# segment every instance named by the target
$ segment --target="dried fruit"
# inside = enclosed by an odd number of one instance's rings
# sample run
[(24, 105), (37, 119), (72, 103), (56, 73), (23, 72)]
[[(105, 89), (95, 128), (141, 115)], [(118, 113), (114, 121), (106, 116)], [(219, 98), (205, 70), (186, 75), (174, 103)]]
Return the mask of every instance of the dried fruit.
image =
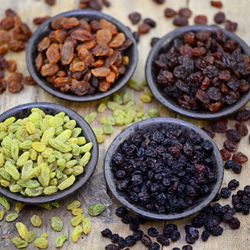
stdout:
[(51, 217), (50, 224), (52, 229), (56, 232), (61, 232), (63, 228), (63, 222), (60, 217), (56, 216), (55, 217)]
[(75, 200), (73, 201), (67, 206), (67, 210), (71, 210), (70, 211), (74, 209), (78, 208), (82, 205), (81, 204), (79, 200)]
[(178, 16), (174, 18), (173, 23), (174, 25), (180, 27), (187, 26), (188, 24), (188, 19), (186, 17), (182, 16)]
[(42, 222), (41, 218), (37, 215), (33, 215), (30, 219), (31, 224), (35, 227), (40, 227), (42, 223)]
[(40, 249), (47, 249), (48, 245), (47, 235), (43, 235), (45, 234), (42, 235), (34, 241), (34, 246)]
[(28, 246), (28, 242), (27, 242), (19, 237), (15, 237), (11, 239), (11, 241), (16, 248), (21, 249), (26, 248)]
[(79, 239), (81, 235), (83, 232), (82, 226), (79, 225), (77, 226), (73, 229), (73, 231), (71, 235), (71, 239), (73, 243), (76, 243)]
[(73, 94), (79, 96), (88, 95), (92, 95), (98, 92), (106, 92), (112, 87), (119, 76), (125, 74), (127, 65), (129, 64), (129, 58), (126, 54), (126, 50), (131, 46), (132, 41), (128, 40), (122, 32), (118, 32), (116, 26), (104, 19), (87, 21), (83, 19), (78, 20), (75, 16), (70, 18), (59, 16), (51, 22), (51, 26), (52, 30), (49, 35), (43, 38), (37, 47), (38, 53), (35, 60), (36, 68), (47, 81), (61, 92)]
[(8, 211), (9, 209), (10, 211), (10, 204), (7, 199), (3, 196), (0, 196), (0, 203), (4, 208), (4, 209)]
[(101, 203), (97, 203), (93, 205), (88, 208), (88, 211), (89, 215), (93, 216), (97, 216), (104, 212), (106, 208), (106, 206)]
[(165, 17), (170, 18), (171, 18), (177, 15), (177, 12), (171, 8), (166, 8), (164, 11), (164, 13)]
[(225, 13), (220, 11), (221, 12), (217, 12), (214, 17), (214, 22), (218, 24), (221, 24), (225, 22), (226, 18)]
[(198, 25), (206, 25), (208, 22), (207, 16), (203, 15), (198, 15), (194, 17), (194, 23)]
[[(63, 190), (73, 185), (78, 175), (84, 174), (84, 168), (88, 163), (91, 158), (91, 151), (93, 144), (86, 141), (86, 138), (82, 136), (82, 129), (76, 126), (76, 121), (71, 119), (63, 112), (53, 115), (46, 115), (41, 109), (33, 108), (29, 116), (17, 120), (13, 116), (0, 123), (0, 127), (4, 125), (4, 137), (1, 143), (1, 149), (6, 149), (1, 151), (0, 156), (0, 165), (1, 185), (13, 192), (20, 193), (25, 196), (35, 197), (41, 195), (51, 195), (55, 193), (59, 190)], [(5, 206), (9, 206), (3, 196), (0, 201)], [(21, 204), (16, 207), (19, 212), (23, 205)]]
[(15, 221), (18, 217), (19, 216), (18, 213), (11, 213), (7, 215), (5, 219), (7, 222), (11, 222)]
[[(249, 83), (245, 79), (245, 75), (250, 74), (248, 69), (250, 62), (248, 59), (244, 60), (243, 58), (249, 58), (243, 52), (238, 43), (230, 38), (219, 29), (217, 32), (204, 31), (188, 32), (172, 42), (170, 46), (167, 46), (160, 51), (158, 56), (154, 61), (155, 76), (159, 87), (166, 96), (174, 101), (183, 108), (190, 110), (202, 111), (205, 110), (214, 113), (225, 107), (233, 105), (238, 102), (242, 95), (240, 87), (242, 84), (244, 91), (249, 91)], [(228, 58), (232, 59), (231, 63), (237, 64), (235, 55), (242, 62), (242, 66), (237, 67), (237, 73), (230, 71), (228, 65)], [(187, 24), (189, 14), (183, 14), (183, 16), (177, 16), (174, 20), (175, 24), (182, 26)], [(194, 82), (200, 82), (196, 86)]]
[(138, 24), (140, 22), (141, 18), (141, 14), (137, 12), (133, 12), (129, 14), (128, 17), (133, 25)]
[(83, 218), (82, 223), (82, 232), (86, 235), (87, 235), (91, 232), (92, 226), (91, 221), (87, 218)]
[[(209, 182), (216, 182), (216, 172), (215, 168), (207, 164), (205, 159), (211, 162), (210, 158), (213, 157), (213, 149), (212, 144), (208, 141), (204, 141), (199, 135), (192, 131), (185, 132), (183, 127), (168, 124), (160, 128), (158, 127), (145, 131), (138, 130), (135, 134), (131, 134), (129, 138), (120, 145), (112, 157), (111, 166), (112, 172), (114, 176), (116, 187), (126, 198), (136, 204), (140, 203), (140, 205), (146, 209), (160, 213), (177, 213), (189, 206), (197, 201), (197, 197), (205, 196), (210, 193)], [(190, 180), (193, 184), (200, 183), (198, 190), (193, 185), (185, 191), (184, 186), (188, 185), (187, 182), (182, 183), (181, 179), (177, 177), (179, 172), (186, 180)], [(143, 190), (136, 188), (144, 185), (150, 178), (150, 183), (147, 190)], [(132, 168), (124, 166), (129, 166), (128, 162), (132, 161), (138, 167)], [(181, 167), (180, 162), (184, 162), (190, 166), (188, 169)], [(162, 169), (160, 173), (169, 173), (164, 177), (156, 171), (158, 167)], [(175, 241), (180, 237), (179, 233), (174, 233), (172, 237)], [(172, 183), (169, 177), (170, 172), (174, 180)], [(202, 146), (194, 149), (194, 143)], [(186, 199), (181, 198), (184, 191)], [(204, 175), (208, 170), (209, 174), (205, 177)], [(161, 189), (165, 191), (156, 192)], [(174, 196), (169, 194), (174, 192)], [(195, 178), (196, 174), (200, 177)], [(182, 140), (178, 140), (181, 136)], [(194, 157), (196, 158), (193, 162)]]
[(15, 225), (19, 235), (23, 240), (28, 241), (29, 237), (28, 230), (26, 226), (22, 223), (21, 222), (17, 222), (16, 225)]
[(55, 243), (56, 248), (60, 248), (63, 247), (64, 243), (67, 241), (68, 237), (65, 235), (61, 235), (57, 237)]
[(223, 3), (220, 1), (212, 1), (214, 0), (210, 1), (211, 6), (217, 8), (222, 8), (223, 7)]
[(238, 153), (234, 153), (232, 159), (233, 160), (238, 163), (241, 164), (243, 164), (247, 162), (248, 160), (247, 154), (246, 156), (245, 154), (241, 152), (236, 152)]

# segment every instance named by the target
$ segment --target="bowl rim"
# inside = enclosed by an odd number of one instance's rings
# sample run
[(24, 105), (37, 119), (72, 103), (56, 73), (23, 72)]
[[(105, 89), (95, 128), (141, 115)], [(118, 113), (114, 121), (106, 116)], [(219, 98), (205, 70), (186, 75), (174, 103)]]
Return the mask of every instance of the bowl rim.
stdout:
[(64, 190), (48, 196), (26, 197), (19, 193), (13, 193), (7, 189), (0, 187), (0, 193), (10, 199), (27, 204), (34, 205), (38, 205), (52, 202), (54, 201), (63, 199), (68, 196), (72, 194), (82, 187), (89, 179), (92, 175), (96, 167), (99, 156), (99, 150), (95, 135), (92, 129), (88, 123), (78, 114), (74, 111), (61, 105), (47, 102), (39, 102), (35, 103), (29, 103), (14, 107), (4, 112), (0, 116), (0, 122), (1, 122), (10, 117), (16, 114), (25, 110), (30, 110), (33, 108), (39, 108), (43, 110), (49, 109), (55, 112), (55, 113), (66, 112), (64, 113), (77, 122), (77, 126), (82, 128), (84, 136), (94, 144), (91, 151), (91, 158), (89, 162), (86, 167), (84, 174), (77, 177), (77, 181), (70, 187)]
[[(104, 161), (104, 174), (107, 185), (113, 196), (124, 206), (138, 215), (148, 219), (155, 220), (163, 220), (170, 221), (182, 219), (190, 216), (198, 212), (210, 204), (218, 192), (222, 184), (224, 175), (223, 162), (221, 155), (217, 146), (213, 140), (209, 137), (207, 133), (202, 130), (198, 127), (190, 123), (183, 121), (179, 119), (171, 118), (164, 118), (155, 118), (149, 119), (135, 123), (124, 130), (116, 137), (110, 145), (106, 153)], [(165, 124), (170, 123), (183, 126), (193, 130), (200, 135), (203, 139), (208, 140), (212, 143), (214, 151), (214, 155), (216, 163), (217, 171), (217, 180), (213, 187), (211, 193), (207, 196), (199, 203), (191, 208), (188, 209), (183, 212), (174, 214), (159, 214), (148, 211), (138, 208), (138, 206), (131, 203), (119, 193), (116, 188), (115, 182), (114, 182), (110, 164), (112, 157), (121, 143), (137, 131), (144, 128), (148, 126), (153, 126), (159, 124)]]
[(146, 63), (145, 70), (145, 74), (148, 85), (151, 91), (157, 100), (166, 107), (178, 114), (191, 118), (198, 119), (214, 120), (216, 119), (228, 117), (236, 112), (245, 105), (250, 99), (250, 90), (245, 94), (234, 104), (226, 107), (216, 113), (195, 111), (183, 108), (168, 97), (163, 96), (154, 79), (153, 74), (153, 60), (157, 57), (159, 53), (162, 48), (170, 43), (176, 38), (182, 35), (187, 32), (196, 31), (209, 31), (213, 32), (220, 31), (224, 32), (229, 38), (237, 42), (243, 50), (245, 54), (250, 55), (250, 48), (245, 41), (243, 41), (240, 37), (233, 33), (214, 25), (210, 26), (206, 25), (193, 25), (185, 27), (179, 28), (168, 33), (161, 38), (154, 46), (151, 50), (148, 56)]
[[(26, 50), (26, 62), (28, 70), (30, 74), (40, 87), (50, 94), (64, 100), (78, 102), (86, 102), (99, 100), (109, 96), (116, 92), (126, 85), (126, 84), (132, 77), (136, 69), (138, 61), (138, 50), (136, 42), (131, 32), (128, 27), (112, 16), (97, 11), (91, 10), (73, 10), (71, 11), (63, 12), (56, 15), (52, 17), (39, 26), (34, 32), (28, 43)], [(120, 31), (124, 33), (126, 37), (132, 41), (131, 50), (130, 64), (127, 68), (125, 73), (120, 79), (118, 78), (115, 84), (111, 89), (106, 92), (102, 93), (97, 93), (93, 95), (79, 96), (71, 94), (66, 94), (56, 89), (41, 76), (37, 72), (34, 61), (34, 54), (36, 49), (37, 41), (42, 37), (44, 33), (48, 32), (49, 26), (52, 21), (59, 16), (70, 17), (74, 17), (98, 19), (102, 18), (107, 20), (114, 24)]]

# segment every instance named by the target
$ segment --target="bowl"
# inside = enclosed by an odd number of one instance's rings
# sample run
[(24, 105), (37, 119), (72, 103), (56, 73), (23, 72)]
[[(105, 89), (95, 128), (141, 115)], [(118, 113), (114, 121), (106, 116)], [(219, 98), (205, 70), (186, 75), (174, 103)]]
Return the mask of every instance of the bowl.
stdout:
[[(70, 101), (81, 102), (87, 102), (101, 99), (111, 95), (121, 89), (129, 81), (133, 74), (136, 68), (138, 60), (138, 52), (136, 42), (130, 30), (119, 21), (113, 17), (103, 13), (91, 10), (73, 10), (75, 11), (70, 11), (59, 14), (51, 18), (41, 25), (39, 27), (33, 34), (29, 41), (28, 46), (26, 50), (26, 61), (28, 70), (33, 79), (36, 81), (39, 86), (49, 93), (59, 98)], [(126, 50), (126, 54), (130, 59), (128, 66), (127, 66), (125, 74), (119, 77), (112, 88), (106, 92), (102, 93), (97, 93), (93, 95), (78, 96), (71, 94), (66, 94), (61, 92), (44, 79), (37, 70), (35, 66), (35, 59), (37, 55), (36, 49), (39, 42), (52, 31), (50, 27), (50, 23), (59, 16), (82, 18), (88, 18), (89, 20), (100, 19), (105, 19), (110, 22), (117, 26), (118, 30), (124, 33), (126, 37), (132, 41), (132, 45)]]
[[(104, 162), (104, 173), (107, 186), (111, 193), (122, 205), (136, 214), (147, 219), (154, 220), (164, 220), (169, 221), (181, 219), (192, 215), (198, 212), (208, 205), (214, 199), (220, 188), (223, 180), (224, 171), (223, 166), (223, 161), (220, 153), (216, 145), (210, 137), (203, 131), (199, 128), (191, 124), (178, 119), (170, 118), (153, 118), (136, 123), (127, 128), (118, 135), (111, 144), (106, 154)], [(159, 128), (165, 124), (174, 124), (179, 125), (192, 130), (200, 135), (204, 140), (208, 140), (212, 143), (214, 155), (214, 159), (216, 163), (217, 173), (217, 179), (213, 186), (210, 194), (202, 199), (202, 200), (192, 207), (189, 208), (180, 213), (162, 214), (149, 211), (144, 208), (134, 204), (130, 202), (127, 198), (125, 194), (118, 190), (117, 190), (113, 174), (111, 168), (111, 161), (112, 157), (117, 150), (121, 143), (134, 134), (141, 130), (147, 130), (151, 128)]]
[(73, 194), (85, 184), (89, 179), (93, 173), (97, 164), (98, 156), (98, 145), (94, 133), (88, 123), (79, 115), (70, 109), (60, 105), (51, 103), (41, 102), (39, 103), (30, 103), (18, 106), (11, 109), (5, 112), (0, 115), (0, 122), (2, 122), (6, 119), (13, 116), (17, 118), (23, 118), (29, 115), (32, 108), (38, 108), (43, 110), (47, 114), (54, 115), (61, 112), (65, 112), (65, 114), (76, 121), (78, 127), (82, 128), (83, 132), (82, 133), (85, 137), (87, 141), (92, 141), (93, 145), (91, 152), (92, 155), (90, 160), (85, 169), (85, 172), (77, 177), (75, 183), (70, 187), (62, 191), (59, 191), (54, 194), (47, 196), (30, 197), (26, 197), (21, 194), (17, 193), (13, 193), (6, 189), (0, 186), (0, 193), (10, 199), (23, 203), (33, 205), (38, 205), (51, 202), (62, 199), (68, 196)]
[(225, 33), (226, 36), (235, 41), (240, 45), (244, 52), (246, 54), (250, 56), (250, 49), (248, 45), (240, 38), (231, 32), (227, 31), (215, 26), (195, 25), (177, 29), (169, 33), (164, 36), (155, 44), (150, 53), (147, 59), (145, 70), (146, 79), (149, 87), (156, 99), (166, 107), (175, 112), (181, 115), (191, 118), (200, 119), (213, 120), (223, 118), (231, 115), (236, 112), (245, 105), (250, 99), (250, 91), (242, 96), (235, 104), (223, 108), (219, 111), (215, 113), (210, 112), (194, 111), (183, 108), (173, 100), (167, 96), (163, 94), (161, 90), (158, 86), (156, 79), (156, 71), (154, 67), (154, 61), (157, 57), (162, 48), (169, 46), (174, 39), (179, 37), (188, 32), (206, 31), (215, 32), (219, 30)]

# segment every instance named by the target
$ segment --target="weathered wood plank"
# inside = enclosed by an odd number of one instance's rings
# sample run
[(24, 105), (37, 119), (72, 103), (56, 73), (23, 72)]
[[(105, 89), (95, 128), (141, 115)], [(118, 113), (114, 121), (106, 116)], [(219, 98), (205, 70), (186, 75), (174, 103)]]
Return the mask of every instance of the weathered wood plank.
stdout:
[[(64, 233), (70, 237), (71, 228), (70, 223), (71, 215), (65, 208), (67, 203), (76, 198), (82, 201), (83, 207), (86, 213), (87, 207), (96, 201), (100, 201), (109, 207), (105, 213), (100, 217), (93, 219), (93, 229), (90, 235), (82, 239), (76, 244), (71, 243), (70, 240), (66, 243), (64, 249), (75, 250), (81, 249), (94, 250), (103, 249), (108, 242), (100, 237), (100, 230), (108, 226), (114, 231), (119, 233), (124, 236), (130, 233), (128, 226), (122, 225), (114, 214), (114, 209), (118, 204), (107, 195), (105, 183), (103, 175), (103, 159), (108, 146), (120, 129), (116, 129), (115, 133), (106, 140), (104, 144), (100, 146), (100, 159), (96, 170), (89, 183), (72, 197), (63, 201), (61, 208), (49, 211), (40, 208), (28, 207), (23, 210), (19, 219), (27, 224), (31, 230), (32, 228), (29, 219), (33, 214), (38, 214), (42, 217), (44, 222), (41, 230), (34, 229), (39, 236), (42, 232), (49, 232), (49, 249), (54, 249), (54, 243), (55, 239), (59, 234), (52, 231), (49, 224), (49, 218), (54, 215), (57, 215), (64, 219)], [(116, 1), (114, 0), (111, 8), (103, 10), (107, 13), (110, 14), (135, 30), (136, 28), (129, 23), (127, 16), (130, 12), (137, 10), (143, 14), (143, 17), (151, 17), (157, 21), (157, 27), (148, 34), (143, 37), (139, 45), (139, 52), (140, 56), (138, 66), (134, 78), (139, 81), (144, 80), (144, 67), (147, 56), (150, 50), (149, 42), (151, 37), (159, 37), (174, 29), (171, 21), (164, 18), (163, 11), (164, 7), (171, 7), (175, 9), (189, 5), (195, 14), (207, 14), (211, 23), (214, 13), (218, 10), (209, 6), (209, 1), (187, 0), (167, 0), (163, 7), (155, 5), (152, 1), (138, 0), (122, 0)], [(53, 7), (46, 6), (43, 1), (27, 0), (20, 1), (10, 0), (1, 0), (0, 15), (3, 15), (4, 10), (10, 7), (16, 10), (24, 20), (32, 24), (33, 17), (47, 15), (54, 15), (64, 11), (72, 10), (77, 8), (77, 0), (58, 0), (58, 4)], [(97, 104), (83, 104), (67, 102), (58, 99), (51, 96), (38, 87), (25, 87), (26, 90), (17, 95), (12, 95), (6, 92), (0, 97), (0, 113), (14, 106), (33, 101), (45, 101), (59, 103), (70, 107), (83, 115), (88, 113), (95, 108)], [(195, 244), (194, 249), (202, 249), (206, 250), (215, 249), (220, 249), (225, 247), (229, 250), (244, 250), (249, 249), (248, 243), (249, 239), (250, 221), (249, 217), (240, 216), (242, 223), (242, 228), (234, 232), (226, 229), (223, 236), (218, 238), (214, 238), (205, 244), (199, 241)], [(250, 6), (249, 0), (224, 0), (224, 9), (229, 18), (239, 22), (239, 29), (238, 34), (249, 43), (250, 41), (250, 32), (248, 27), (250, 22), (250, 17), (248, 13)], [(16, 235), (14, 223), (10, 223), (0, 222), (0, 229), (0, 249), (15, 249), (8, 239)], [(7, 58), (15, 58), (18, 62), (18, 70), (27, 74), (24, 53), (9, 54)], [(241, 187), (249, 183), (250, 173), (247, 165), (240, 177)], [(250, 157), (248, 138), (244, 138), (239, 148)], [(226, 172), (224, 182), (225, 186), (234, 176), (233, 174)], [(162, 108), (161, 116), (177, 116), (164, 108)], [(162, 228), (162, 223), (146, 223), (145, 227), (152, 225)], [(184, 236), (181, 241), (176, 244), (172, 244), (171, 247), (185, 245)], [(215, 140), (220, 147), (223, 139), (219, 135)], [(141, 244), (137, 244), (133, 249), (138, 250), (143, 248)], [(201, 122), (192, 120), (193, 123), (201, 125)], [(183, 225), (185, 221), (179, 221), (177, 225)], [(34, 249), (32, 243), (28, 249)], [(36, 27), (31, 25), (33, 29)], [(155, 103), (152, 105), (159, 105)]]

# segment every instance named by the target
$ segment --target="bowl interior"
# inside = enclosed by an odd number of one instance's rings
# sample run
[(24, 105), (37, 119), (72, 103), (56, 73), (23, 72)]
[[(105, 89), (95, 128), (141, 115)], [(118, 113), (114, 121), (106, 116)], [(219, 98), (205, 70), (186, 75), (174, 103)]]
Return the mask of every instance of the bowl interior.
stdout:
[(17, 119), (27, 117), (31, 112), (31, 108), (38, 108), (43, 110), (47, 114), (54, 115), (61, 112), (65, 112), (70, 118), (75, 120), (77, 124), (76, 126), (82, 128), (82, 134), (86, 139), (87, 142), (93, 142), (93, 147), (91, 151), (92, 156), (90, 160), (85, 169), (84, 173), (78, 176), (77, 177), (75, 182), (72, 186), (67, 189), (58, 192), (52, 195), (46, 196), (30, 197), (26, 197), (21, 194), (17, 193), (13, 193), (6, 189), (0, 186), (0, 193), (11, 199), (24, 203), (36, 205), (50, 202), (61, 199), (73, 193), (78, 189), (84, 185), (91, 176), (96, 166), (98, 158), (98, 146), (95, 135), (90, 127), (86, 121), (73, 111), (60, 105), (49, 103), (32, 103), (28, 104), (25, 104), (9, 110), (4, 113), (0, 116), (0, 122), (12, 116), (16, 117)]
[[(220, 30), (226, 34), (226, 36), (235, 41), (240, 45), (244, 53), (250, 56), (250, 49), (248, 45), (240, 38), (234, 34), (225, 30), (219, 28), (215, 26), (206, 26), (198, 25), (196, 26), (190, 26), (182, 28), (177, 29), (169, 33), (160, 39), (152, 49), (148, 58), (146, 65), (146, 75), (147, 81), (151, 90), (156, 98), (164, 105), (174, 111), (178, 113), (192, 118), (205, 119), (215, 119), (225, 117), (236, 112), (247, 103), (250, 99), (250, 91), (241, 96), (239, 100), (233, 105), (224, 107), (219, 111), (215, 113), (199, 110), (195, 111), (186, 109), (181, 107), (177, 102), (173, 100), (167, 95), (162, 93), (161, 89), (158, 85), (156, 77), (157, 77), (157, 70), (153, 62), (157, 59), (160, 52), (169, 48), (172, 46), (173, 40), (184, 35), (187, 32), (195, 32), (205, 30), (215, 33), (214, 32)], [(250, 79), (248, 79), (249, 84), (250, 83)]]
[[(132, 76), (136, 68), (138, 59), (138, 55), (137, 46), (133, 36), (129, 29), (116, 19), (110, 16), (96, 11), (90, 10), (77, 10), (73, 11), (65, 12), (51, 18), (41, 25), (33, 34), (29, 42), (26, 53), (26, 58), (29, 72), (35, 81), (44, 89), (51, 94), (63, 99), (71, 101), (76, 101), (83, 102), (97, 100), (108, 96), (117, 91), (125, 85), (129, 80)], [(96, 20), (105, 19), (111, 22), (116, 25), (118, 30), (124, 33), (126, 37), (132, 41), (132, 43), (130, 47), (124, 51), (124, 55), (127, 55), (129, 58), (129, 64), (127, 65), (125, 74), (120, 76), (116, 81), (114, 85), (111, 89), (106, 92), (102, 93), (97, 93), (93, 95), (78, 96), (71, 94), (66, 94), (61, 92), (48, 82), (41, 75), (37, 70), (35, 66), (35, 60), (38, 54), (37, 50), (37, 46), (40, 41), (52, 31), (50, 27), (51, 21), (59, 16), (70, 17), (75, 17), (79, 19), (84, 18), (88, 20)]]
[[(129, 127), (119, 134), (114, 140), (110, 146), (106, 154), (105, 159), (104, 171), (107, 184), (110, 190), (116, 199), (126, 207), (139, 215), (150, 219), (161, 220), (174, 220), (183, 218), (191, 215), (199, 211), (210, 203), (218, 192), (222, 183), (223, 177), (223, 162), (219, 151), (216, 145), (210, 137), (203, 131), (197, 127), (181, 120), (169, 118), (156, 118), (143, 121), (135, 124)], [(213, 186), (210, 194), (199, 201), (197, 201), (197, 204), (180, 213), (162, 214), (156, 213), (149, 211), (142, 207), (138, 205), (134, 205), (124, 193), (118, 190), (117, 190), (113, 174), (111, 168), (111, 162), (113, 155), (117, 150), (122, 142), (130, 137), (138, 131), (145, 131), (154, 128), (160, 128), (169, 123), (178, 125), (183, 126), (188, 129), (192, 130), (199, 134), (204, 140), (208, 140), (212, 143), (213, 147), (213, 161), (217, 171), (217, 178), (216, 182)]]

